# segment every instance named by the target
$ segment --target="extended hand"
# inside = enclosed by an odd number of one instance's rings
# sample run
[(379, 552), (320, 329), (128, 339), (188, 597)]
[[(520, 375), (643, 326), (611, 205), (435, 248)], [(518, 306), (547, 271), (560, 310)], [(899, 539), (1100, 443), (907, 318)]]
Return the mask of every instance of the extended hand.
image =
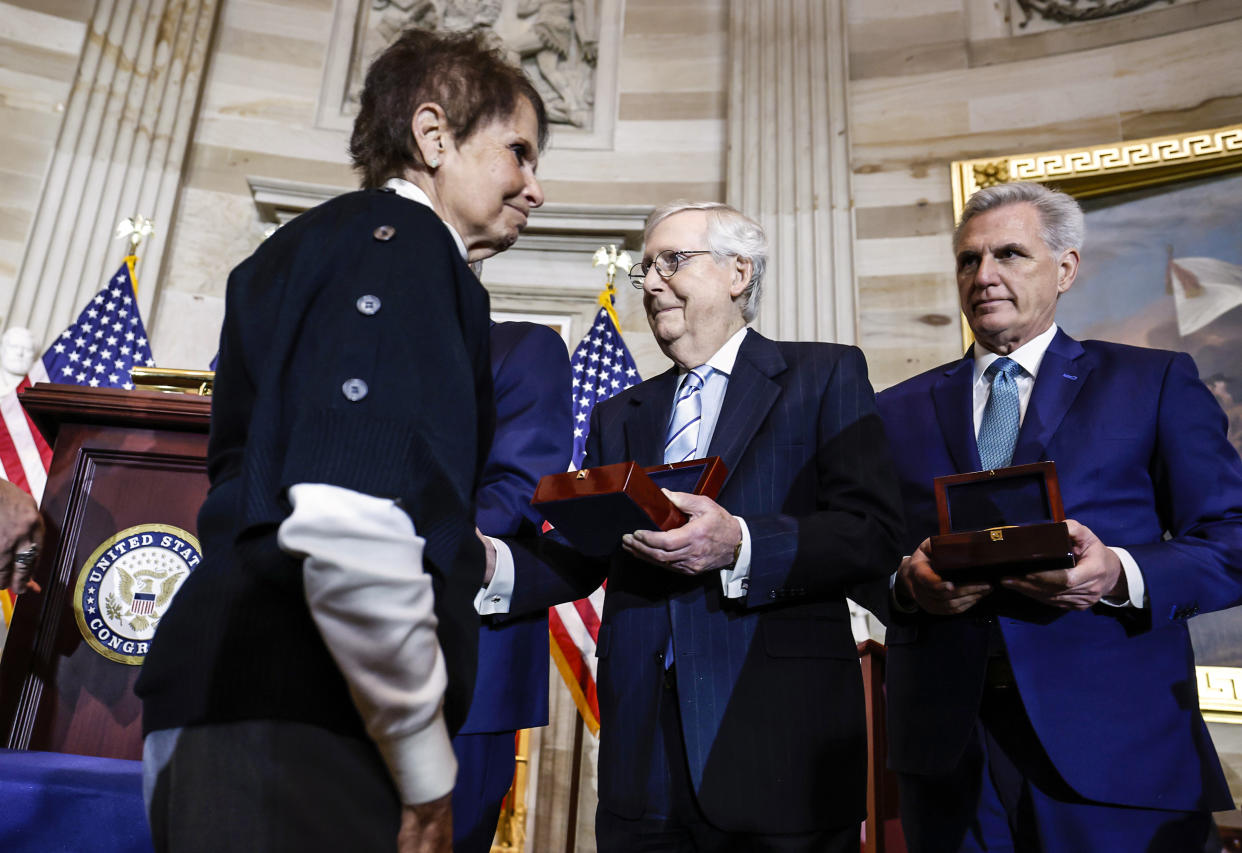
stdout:
[(700, 495), (662, 490), (677, 508), (689, 516), (689, 520), (682, 526), (670, 531), (640, 530), (622, 537), (622, 544), (626, 551), (641, 559), (686, 575), (692, 575), (732, 565), (736, 548), (741, 541), (741, 525), (735, 518), (710, 498)]
[(43, 521), (36, 504), (31, 496), (8, 481), (0, 480), (0, 589), (9, 588), (19, 594), (25, 591), (28, 585), (37, 592), (38, 588), (31, 579), (32, 570), (43, 540)]
[(402, 811), (402, 821), (398, 838), (398, 853), (452, 853), (452, 826), (451, 793), (437, 800), (417, 805), (404, 805)]
[(1065, 609), (1089, 609), (1104, 596), (1128, 598), (1128, 589), (1120, 560), (1116, 553), (1102, 543), (1089, 528), (1073, 520), (1066, 520), (1077, 564), (1072, 568), (1051, 570), (1003, 580), (1004, 586), (1049, 605)]
[(965, 612), (993, 590), (992, 584), (984, 582), (955, 583), (944, 579), (935, 571), (930, 560), (930, 539), (925, 539), (914, 553), (903, 560), (898, 572), (894, 591), (899, 596), (904, 595), (911, 599), (924, 611), (940, 615), (953, 615)]

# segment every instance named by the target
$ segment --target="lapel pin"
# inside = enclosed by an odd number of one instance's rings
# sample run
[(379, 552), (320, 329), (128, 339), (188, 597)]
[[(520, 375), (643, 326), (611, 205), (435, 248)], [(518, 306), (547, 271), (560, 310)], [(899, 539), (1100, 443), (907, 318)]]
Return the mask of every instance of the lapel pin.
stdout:
[(1075, 375), (1071, 375), (1066, 373), (1062, 373), (1063, 377), (1070, 380), (1076, 380), (1079, 378)]

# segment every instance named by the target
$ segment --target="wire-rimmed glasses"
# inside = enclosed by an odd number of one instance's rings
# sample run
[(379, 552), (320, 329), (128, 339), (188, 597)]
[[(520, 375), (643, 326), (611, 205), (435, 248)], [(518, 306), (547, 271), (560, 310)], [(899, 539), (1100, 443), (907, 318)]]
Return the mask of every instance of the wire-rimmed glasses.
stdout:
[(643, 261), (632, 266), (629, 271), (629, 278), (633, 286), (638, 289), (642, 289), (648, 272), (653, 265), (657, 273), (662, 279), (668, 280), (677, 272), (680, 262), (687, 258), (695, 255), (710, 254), (711, 250), (676, 250), (668, 249), (659, 253), (650, 261)]

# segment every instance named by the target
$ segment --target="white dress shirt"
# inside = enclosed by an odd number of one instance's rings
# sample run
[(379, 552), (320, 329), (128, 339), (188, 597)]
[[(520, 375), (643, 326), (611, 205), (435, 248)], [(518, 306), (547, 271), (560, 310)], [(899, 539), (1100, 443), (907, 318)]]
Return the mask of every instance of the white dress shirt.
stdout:
[[(1023, 373), (1014, 379), (1019, 392), (1020, 420), (1024, 420), (1042, 361), (1059, 328), (1054, 322), (1047, 330), (1008, 354), (1008, 358), (1017, 363), (1023, 368)], [(976, 440), (980, 429), (984, 410), (991, 393), (991, 382), (985, 375), (989, 366), (1001, 356), (987, 350), (976, 341), (974, 345), (973, 420)], [(1145, 606), (1145, 582), (1137, 563), (1125, 548), (1111, 547), (1121, 561), (1128, 587), (1129, 599), (1100, 599), (1104, 604), (1112, 606), (1128, 606), (1138, 608)]]

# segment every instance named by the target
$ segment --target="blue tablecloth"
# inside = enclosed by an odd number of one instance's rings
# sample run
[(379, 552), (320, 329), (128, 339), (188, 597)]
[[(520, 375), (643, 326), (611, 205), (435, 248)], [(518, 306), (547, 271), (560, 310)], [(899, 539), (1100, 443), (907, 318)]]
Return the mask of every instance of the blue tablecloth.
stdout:
[(141, 762), (44, 752), (0, 750), (0, 851), (11, 853), (153, 853), (142, 798)]

